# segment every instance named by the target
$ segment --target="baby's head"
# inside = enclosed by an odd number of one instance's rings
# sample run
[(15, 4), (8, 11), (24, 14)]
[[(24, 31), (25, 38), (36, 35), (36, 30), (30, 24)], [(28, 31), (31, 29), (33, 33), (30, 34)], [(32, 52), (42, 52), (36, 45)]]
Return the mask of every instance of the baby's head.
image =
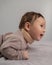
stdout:
[(22, 17), (21, 21), (19, 25), (19, 29), (23, 29), (27, 31), (33, 39), (34, 40), (38, 40), (38, 41), (44, 36), (46, 23), (44, 16), (42, 14), (35, 12), (28, 12), (26, 13), (22, 16)]

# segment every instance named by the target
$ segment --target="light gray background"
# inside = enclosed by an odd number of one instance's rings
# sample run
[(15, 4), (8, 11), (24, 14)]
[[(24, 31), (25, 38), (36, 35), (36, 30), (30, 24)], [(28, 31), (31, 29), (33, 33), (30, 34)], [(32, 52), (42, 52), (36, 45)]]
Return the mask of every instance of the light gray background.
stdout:
[(46, 32), (44, 38), (43, 37), (42, 41), (47, 41), (47, 40), (51, 41), (52, 39), (52, 0), (0, 0), (0, 34), (2, 34), (6, 32), (12, 32), (10, 31), (14, 32), (17, 31), (19, 23), (23, 14), (28, 11), (33, 11), (42, 13), (45, 17), (46, 21)]

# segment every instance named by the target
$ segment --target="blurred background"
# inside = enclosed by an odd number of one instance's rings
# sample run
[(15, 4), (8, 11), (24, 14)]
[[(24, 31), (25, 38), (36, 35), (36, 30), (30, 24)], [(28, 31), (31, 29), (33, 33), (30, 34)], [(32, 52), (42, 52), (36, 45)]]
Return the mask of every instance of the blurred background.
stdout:
[(17, 31), (18, 27), (19, 24), (22, 16), (25, 12), (32, 11), (39, 12), (44, 15), (44, 16), (46, 20), (46, 31), (45, 35), (42, 39), (41, 41), (52, 41), (52, 0), (0, 0), (0, 34), (3, 34), (7, 32), (13, 32)]

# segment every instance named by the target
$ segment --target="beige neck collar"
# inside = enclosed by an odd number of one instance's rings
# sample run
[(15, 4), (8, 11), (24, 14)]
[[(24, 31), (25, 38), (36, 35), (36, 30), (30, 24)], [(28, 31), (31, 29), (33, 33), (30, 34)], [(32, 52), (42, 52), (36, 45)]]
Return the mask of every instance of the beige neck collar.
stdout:
[(34, 40), (32, 38), (28, 32), (26, 30), (22, 29), (21, 30), (23, 35), (25, 40), (26, 40), (26, 42), (31, 44)]

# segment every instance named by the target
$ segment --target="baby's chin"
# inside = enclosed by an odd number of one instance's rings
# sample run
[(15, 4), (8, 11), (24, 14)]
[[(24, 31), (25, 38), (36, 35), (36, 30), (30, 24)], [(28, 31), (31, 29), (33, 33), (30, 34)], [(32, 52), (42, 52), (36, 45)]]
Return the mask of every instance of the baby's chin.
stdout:
[(39, 37), (35, 40), (38, 41), (39, 41), (43, 38), (41, 37)]
[(42, 39), (38, 39), (35, 41), (40, 41)]

